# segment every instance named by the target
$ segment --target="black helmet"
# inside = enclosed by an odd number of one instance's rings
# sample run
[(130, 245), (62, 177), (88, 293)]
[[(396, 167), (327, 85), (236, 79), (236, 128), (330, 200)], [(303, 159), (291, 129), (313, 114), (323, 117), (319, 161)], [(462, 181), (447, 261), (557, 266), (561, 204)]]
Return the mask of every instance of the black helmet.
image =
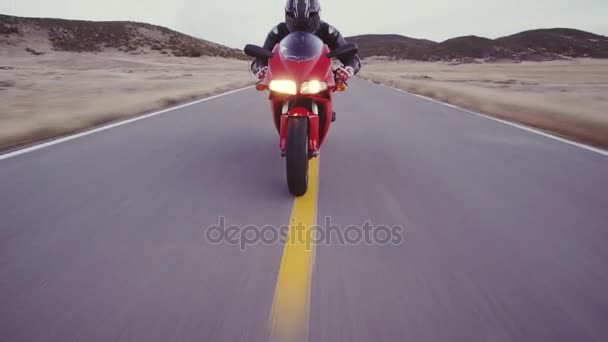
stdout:
[(321, 10), (319, 0), (287, 0), (285, 8), (285, 22), (290, 32), (297, 31), (316, 32), (320, 27), (320, 20), (319, 13)]

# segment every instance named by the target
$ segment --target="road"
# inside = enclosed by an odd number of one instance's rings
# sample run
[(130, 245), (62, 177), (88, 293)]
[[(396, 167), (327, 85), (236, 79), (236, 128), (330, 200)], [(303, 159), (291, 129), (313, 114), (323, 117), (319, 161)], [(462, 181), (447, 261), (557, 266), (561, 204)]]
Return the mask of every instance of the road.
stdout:
[[(304, 202), (295, 201), (286, 190), (283, 163), (265, 95), (248, 89), (0, 160), (0, 342), (82, 341), (270, 341), (300, 329), (299, 339), (311, 341), (578, 341), (608, 341), (608, 158), (601, 154), (364, 81), (357, 81), (336, 100), (338, 115), (313, 175), (318, 183)], [(238, 244), (210, 242), (205, 233), (224, 218), (226, 225), (285, 227), (297, 213), (299, 204), (322, 225), (328, 218), (341, 232), (351, 225), (402, 226), (401, 243), (319, 243), (309, 250), (285, 248), (281, 241), (252, 244), (242, 251)]]

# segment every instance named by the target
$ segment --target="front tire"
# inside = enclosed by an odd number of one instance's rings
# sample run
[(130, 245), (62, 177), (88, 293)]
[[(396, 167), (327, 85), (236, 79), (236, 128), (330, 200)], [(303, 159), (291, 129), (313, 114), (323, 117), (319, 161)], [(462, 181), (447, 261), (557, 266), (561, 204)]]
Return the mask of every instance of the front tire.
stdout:
[(288, 121), (287, 134), (286, 157), (286, 168), (288, 188), (291, 194), (297, 197), (302, 196), (307, 192), (308, 182), (308, 164), (309, 160), (308, 151), (308, 119), (304, 117), (290, 117)]

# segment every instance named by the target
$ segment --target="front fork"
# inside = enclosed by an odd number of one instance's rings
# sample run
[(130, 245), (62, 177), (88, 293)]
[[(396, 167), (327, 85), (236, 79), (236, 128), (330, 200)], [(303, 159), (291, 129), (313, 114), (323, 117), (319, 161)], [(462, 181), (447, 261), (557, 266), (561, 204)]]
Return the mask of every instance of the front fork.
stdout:
[(285, 156), (287, 140), (287, 128), (290, 117), (300, 117), (304, 116), (308, 117), (309, 124), (308, 141), (308, 145), (309, 157), (312, 158), (319, 156), (320, 141), (319, 143), (319, 111), (318, 106), (314, 101), (312, 104), (312, 112), (302, 107), (296, 107), (289, 110), (289, 103), (285, 101), (280, 119), (280, 143), (281, 155)]

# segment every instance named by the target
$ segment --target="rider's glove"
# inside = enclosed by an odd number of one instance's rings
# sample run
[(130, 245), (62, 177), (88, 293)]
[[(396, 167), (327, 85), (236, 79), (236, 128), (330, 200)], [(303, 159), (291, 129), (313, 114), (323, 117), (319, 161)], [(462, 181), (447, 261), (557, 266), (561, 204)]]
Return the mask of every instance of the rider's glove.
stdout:
[(268, 67), (262, 67), (257, 71), (255, 75), (259, 80), (263, 80), (266, 76), (268, 69)]
[(335, 75), (336, 79), (339, 83), (345, 83), (353, 76), (354, 72), (353, 68), (348, 66), (346, 67), (340, 67), (335, 71)]

